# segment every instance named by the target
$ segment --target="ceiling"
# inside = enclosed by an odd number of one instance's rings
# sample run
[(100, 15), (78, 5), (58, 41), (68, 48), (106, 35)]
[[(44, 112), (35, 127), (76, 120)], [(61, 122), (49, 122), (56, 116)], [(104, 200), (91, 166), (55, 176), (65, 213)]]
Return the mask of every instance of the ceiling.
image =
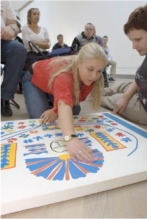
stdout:
[(25, 1), (20, 0), (18, 1), (12, 1), (14, 6), (14, 9), (19, 12), (20, 11), (23, 9), (32, 2), (33, 2), (33, 0), (29, 0)]

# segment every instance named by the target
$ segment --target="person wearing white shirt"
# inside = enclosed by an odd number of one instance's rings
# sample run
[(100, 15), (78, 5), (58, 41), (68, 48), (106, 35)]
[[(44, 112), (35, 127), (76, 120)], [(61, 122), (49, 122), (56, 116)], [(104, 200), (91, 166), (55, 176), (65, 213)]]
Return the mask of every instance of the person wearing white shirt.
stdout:
[[(38, 25), (40, 18), (40, 12), (38, 8), (32, 8), (28, 10), (27, 15), (27, 25), (23, 26), (22, 29), (22, 37), (24, 45), (28, 53), (30, 50), (30, 48), (28, 42), (29, 41), (33, 42), (39, 49), (40, 50), (44, 53), (48, 53), (48, 49), (49, 49), (51, 45), (49, 35), (47, 29)], [(37, 52), (35, 48), (33, 48), (35, 52)]]

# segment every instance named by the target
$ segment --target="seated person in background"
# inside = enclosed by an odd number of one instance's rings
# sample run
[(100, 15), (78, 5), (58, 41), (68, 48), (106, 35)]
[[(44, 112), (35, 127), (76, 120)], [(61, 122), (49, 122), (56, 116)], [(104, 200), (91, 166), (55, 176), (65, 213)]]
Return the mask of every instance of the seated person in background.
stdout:
[[(28, 41), (32, 41), (44, 54), (48, 54), (48, 49), (49, 49), (51, 44), (50, 43), (49, 35), (47, 29), (38, 25), (40, 18), (40, 13), (38, 8), (32, 8), (28, 10), (27, 15), (27, 25), (22, 27), (22, 37), (24, 45), (28, 52), (30, 51), (30, 47), (29, 46)], [(37, 52), (35, 48), (33, 50)]]
[(108, 66), (110, 65), (111, 67), (110, 72), (109, 81), (113, 82), (116, 80), (112, 77), (116, 74), (116, 63), (112, 58), (112, 56), (111, 56), (109, 47), (107, 46), (108, 40), (108, 36), (103, 36), (102, 41), (103, 39), (103, 47), (107, 55), (108, 61), (109, 61)]
[[(96, 40), (96, 41), (99, 45), (103, 47), (103, 41), (101, 37), (97, 35), (96, 34), (96, 30), (94, 24), (93, 26), (93, 34)], [(109, 87), (109, 83), (108, 80), (106, 68), (105, 68), (103, 72), (104, 80), (104, 87)]]
[(16, 20), (17, 21), (15, 12), (11, 1), (1, 1), (1, 61), (4, 65), (4, 76), (3, 81), (1, 87), (1, 114), (4, 116), (12, 116), (12, 110), (10, 107), (10, 101), (18, 108), (19, 108), (18, 104), (14, 101), (14, 95), (16, 91), (17, 85), (19, 81), (20, 76), (23, 69), (26, 57), (26, 50), (22, 44), (14, 39), (15, 39), (17, 35), (20, 31), (19, 26), (18, 28)]
[(97, 43), (102, 46), (103, 46), (103, 42), (102, 37), (101, 37), (97, 35), (96, 34), (96, 30), (94, 24), (93, 27), (93, 34), (95, 38)]
[(136, 73), (135, 80), (132, 82), (124, 82), (119, 84), (119, 85), (108, 88), (105, 88), (104, 97), (102, 97), (102, 106), (112, 110), (114, 114), (118, 113), (128, 119), (134, 122), (137, 122), (141, 124), (147, 124), (147, 18), (147, 5), (143, 6), (145, 7), (140, 7), (134, 10), (130, 15), (127, 22), (124, 26), (124, 32), (132, 42), (133, 48), (137, 50), (140, 56), (146, 56), (142, 64), (138, 69)]
[[(36, 62), (32, 65), (32, 69), (25, 74), (22, 81), (25, 100), (27, 110), (30, 118), (41, 118), (43, 123), (50, 123), (55, 121), (58, 115), (59, 124), (64, 136), (64, 139), (66, 142), (67, 149), (72, 157), (80, 160), (84, 160), (89, 161), (93, 160), (92, 150), (87, 147), (86, 144), (81, 141), (76, 137), (75, 132), (73, 121), (73, 114), (79, 114), (79, 110), (75, 112), (77, 106), (80, 102), (85, 100), (88, 95), (91, 94), (93, 108), (98, 109), (100, 104), (101, 94), (102, 89), (103, 85), (103, 81), (102, 72), (108, 62), (107, 57), (102, 47), (95, 43), (89, 43), (82, 47), (78, 54), (76, 55), (57, 57)], [(48, 101), (49, 95), (53, 102), (53, 107), (52, 109), (49, 101)], [(45, 94), (48, 93), (48, 96)]]
[(109, 82), (108, 81), (107, 70), (106, 72), (107, 67), (106, 66), (103, 72), (104, 80), (104, 87), (109, 87)]
[(75, 37), (72, 43), (72, 47), (77, 47), (77, 51), (78, 51), (82, 48), (81, 47), (90, 42), (95, 42), (97, 43), (95, 38), (93, 34), (93, 24), (91, 23), (87, 23), (85, 26), (85, 30), (80, 34)]
[(53, 46), (52, 50), (55, 50), (56, 49), (68, 47), (68, 46), (69, 45), (65, 44), (64, 43), (63, 35), (61, 34), (60, 33), (57, 37), (58, 42)]

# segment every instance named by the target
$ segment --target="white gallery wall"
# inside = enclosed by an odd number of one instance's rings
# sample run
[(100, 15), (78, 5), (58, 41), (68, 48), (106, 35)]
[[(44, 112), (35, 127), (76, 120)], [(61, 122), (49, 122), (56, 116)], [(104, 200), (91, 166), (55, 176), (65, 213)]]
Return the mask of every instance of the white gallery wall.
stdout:
[(56, 38), (59, 33), (64, 34), (64, 42), (70, 46), (75, 36), (81, 33), (84, 29), (85, 24), (89, 22), (93, 23), (96, 27), (97, 35), (102, 36), (107, 35), (109, 38), (109, 45), (113, 58), (117, 63), (117, 74), (135, 74), (136, 70), (140, 65), (144, 58), (145, 57), (140, 57), (136, 50), (132, 50), (132, 44), (124, 33), (123, 30), (123, 26), (127, 21), (129, 15), (134, 9), (147, 3), (146, 1), (34, 1), (21, 11), (20, 11), (19, 15), (21, 19), (22, 26), (27, 24), (27, 12), (30, 8), (34, 7), (39, 8), (41, 15), (39, 25), (46, 27), (49, 33), (50, 38), (51, 42), (51, 50), (53, 45), (57, 42)]

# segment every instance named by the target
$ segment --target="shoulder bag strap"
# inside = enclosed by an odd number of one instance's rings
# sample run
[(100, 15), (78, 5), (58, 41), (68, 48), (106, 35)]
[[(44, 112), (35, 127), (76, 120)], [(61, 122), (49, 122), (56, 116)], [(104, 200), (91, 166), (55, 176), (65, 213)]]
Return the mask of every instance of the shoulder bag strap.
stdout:
[(44, 56), (43, 52), (41, 52), (41, 51), (32, 41), (28, 41), (29, 46), (31, 51), (34, 52), (33, 47), (34, 47), (43, 58), (45, 58), (45, 54)]

